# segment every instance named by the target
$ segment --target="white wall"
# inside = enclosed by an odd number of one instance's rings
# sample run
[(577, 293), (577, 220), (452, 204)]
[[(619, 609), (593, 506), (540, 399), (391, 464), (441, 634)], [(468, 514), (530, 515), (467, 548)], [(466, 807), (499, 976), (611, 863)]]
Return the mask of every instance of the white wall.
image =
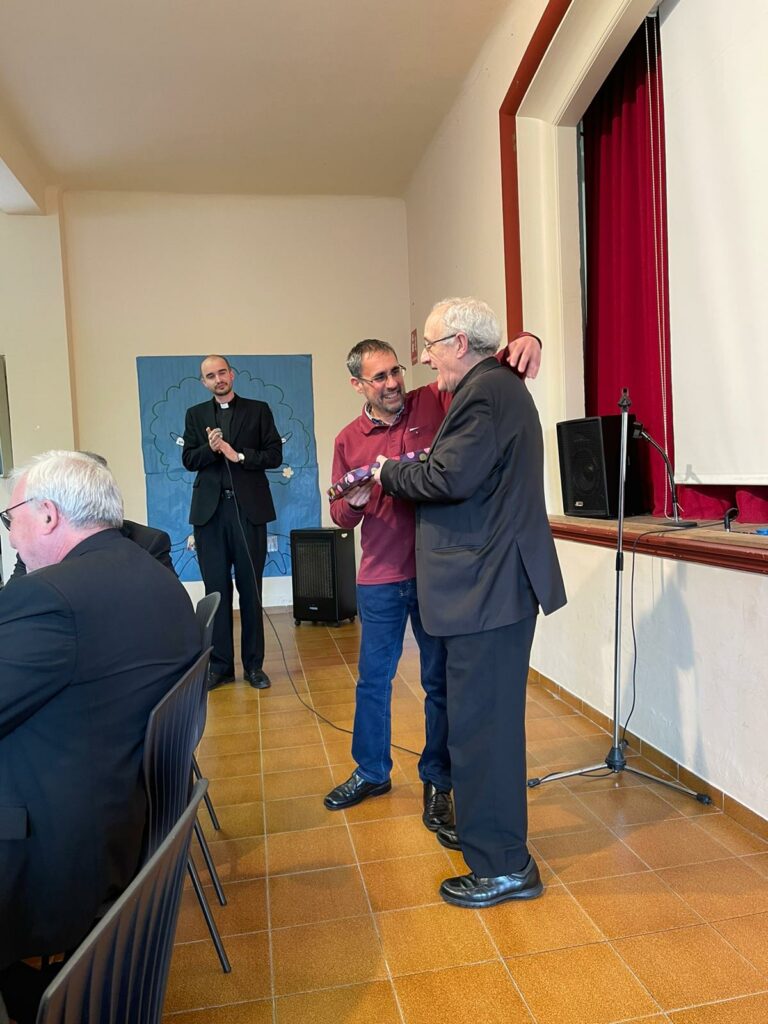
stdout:
[[(124, 492), (127, 517), (147, 521), (141, 451), (136, 362), (137, 355), (229, 353), (273, 354), (312, 353), (315, 421), (321, 489), (329, 485), (333, 436), (358, 412), (361, 403), (349, 385), (344, 359), (349, 348), (362, 337), (381, 336), (406, 349), (408, 334), (408, 293), (405, 206), (401, 200), (368, 198), (179, 196), (111, 193), (68, 193), (64, 198), (63, 216), (71, 314), (71, 329), (80, 447), (105, 453)], [(265, 604), (289, 603), (290, 581), (265, 580)], [(201, 385), (200, 401), (208, 396)], [(322, 503), (327, 524), (327, 502)]]
[[(5, 354), (14, 460), (17, 466), (41, 451), (53, 448), (72, 448), (73, 426), (58, 216), (10, 216), (0, 212), (0, 354)], [(16, 558), (7, 541), (7, 533), (2, 531), (4, 578)], [(9, 481), (3, 479), (0, 483), (0, 507), (6, 507), (10, 489)]]
[[(768, 799), (763, 738), (768, 732), (768, 702), (765, 691), (764, 609), (768, 600), (768, 577), (638, 555), (635, 578), (635, 622), (638, 645), (637, 704), (629, 729), (665, 753), (767, 819)], [(557, 545), (570, 603), (555, 615), (539, 621), (534, 662), (539, 670), (608, 715), (612, 714), (614, 667), (615, 551), (560, 540)], [(633, 653), (630, 622), (631, 554), (625, 556), (622, 645), (622, 722), (629, 710)]]
[[(412, 323), (420, 335), (427, 313), (436, 301), (450, 295), (476, 295), (488, 301), (503, 323), (505, 318), (505, 289), (502, 224), (499, 131), (499, 108), (510, 86), (511, 78), (546, 5), (544, 0), (516, 0), (491, 35), (462, 88), (461, 93), (427, 149), (410, 182), (406, 194)], [(421, 382), (432, 378), (431, 372), (419, 371)], [(536, 333), (537, 324), (525, 324)]]
[[(759, 613), (768, 598), (766, 577), (640, 557), (636, 584), (637, 620), (640, 653), (637, 706), (631, 730), (760, 815), (768, 817), (763, 738), (768, 727), (768, 705), (764, 685), (764, 632)], [(557, 419), (582, 415), (580, 306), (574, 146), (572, 127), (651, 5), (640, 0), (574, 0), (549, 52), (556, 55), (541, 82), (534, 82), (518, 118), (518, 164), (524, 201), (521, 210), (525, 326), (545, 332), (542, 378), (533, 386), (547, 442), (547, 490), (551, 511), (560, 511), (554, 430)], [(424, 156), (407, 191), (412, 318), (419, 331), (431, 303), (446, 294), (480, 294), (504, 317), (504, 296), (498, 110), (545, 4), (514, 4), (491, 37), (456, 102)], [(557, 544), (570, 601), (565, 609), (539, 622), (532, 660), (534, 667), (598, 709), (610, 712), (613, 693), (614, 556), (606, 549), (566, 542)], [(628, 605), (625, 609), (623, 679), (630, 673)], [(533, 160), (521, 165), (521, 146), (533, 150)], [(570, 67), (571, 81), (562, 80)]]

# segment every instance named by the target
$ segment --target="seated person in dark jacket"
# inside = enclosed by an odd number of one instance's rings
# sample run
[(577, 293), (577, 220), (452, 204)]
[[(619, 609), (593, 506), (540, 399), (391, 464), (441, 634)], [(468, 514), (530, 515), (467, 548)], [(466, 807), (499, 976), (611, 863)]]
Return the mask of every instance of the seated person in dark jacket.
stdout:
[(179, 581), (138, 545), (121, 536), (122, 498), (109, 470), (81, 452), (49, 452), (18, 473), (10, 506), (0, 516), (29, 572), (0, 592), (0, 988), (11, 1017), (21, 1021), (11, 984), (18, 960), (73, 950), (85, 936), (103, 907), (124, 889), (138, 869), (146, 810), (141, 768), (144, 735), (150, 711), (200, 653), (200, 638), (191, 601)]
[[(124, 519), (120, 531), (122, 535), (146, 550), (162, 564), (175, 573), (170, 551), (171, 545), (171, 538), (165, 531)], [(26, 567), (20, 555), (17, 555), (16, 564), (10, 578), (13, 579), (26, 574)], [(86, 451), (81, 453), (95, 460), (104, 467), (108, 468), (107, 460), (102, 456), (93, 452)]]

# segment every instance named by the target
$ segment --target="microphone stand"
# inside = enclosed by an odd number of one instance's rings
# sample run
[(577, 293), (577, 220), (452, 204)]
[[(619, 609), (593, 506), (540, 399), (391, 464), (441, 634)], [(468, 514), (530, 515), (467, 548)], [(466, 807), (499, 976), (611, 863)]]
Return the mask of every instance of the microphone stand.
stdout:
[(540, 778), (530, 778), (527, 783), (529, 788), (535, 788), (545, 783), (579, 775), (586, 775), (607, 767), (609, 775), (626, 771), (690, 796), (702, 804), (708, 805), (713, 802), (708, 795), (696, 792), (674, 781), (661, 778), (630, 766), (624, 754), (625, 741), (620, 740), (621, 668), (621, 636), (623, 569), (624, 554), (623, 549), (623, 536), (628, 435), (628, 412), (631, 405), (628, 389), (624, 387), (618, 404), (621, 411), (621, 428), (617, 543), (615, 567), (616, 571), (614, 644), (614, 679), (612, 745), (603, 762), (585, 767), (552, 773)]
[(679, 507), (677, 499), (677, 491), (671, 463), (666, 452), (645, 430), (642, 423), (636, 421), (633, 426), (633, 439), (641, 438), (650, 444), (662, 457), (665, 463), (671, 495), (673, 514), (672, 519), (673, 525), (679, 528), (693, 528), (698, 526), (698, 522), (681, 520), (679, 516)]

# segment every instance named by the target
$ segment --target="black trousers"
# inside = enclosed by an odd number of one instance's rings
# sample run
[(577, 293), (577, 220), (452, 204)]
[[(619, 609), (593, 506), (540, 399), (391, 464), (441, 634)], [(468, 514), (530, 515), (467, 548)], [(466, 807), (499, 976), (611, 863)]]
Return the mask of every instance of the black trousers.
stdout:
[(233, 596), (232, 573), (233, 568), (240, 600), (242, 664), (246, 672), (262, 668), (264, 656), (264, 632), (262, 612), (262, 578), (266, 557), (266, 524), (252, 524), (232, 498), (223, 493), (216, 511), (206, 524), (194, 528), (196, 549), (206, 594), (217, 591), (221, 594), (221, 603), (214, 621), (211, 671), (228, 675), (234, 671), (233, 616), (232, 602)]
[(525, 709), (527, 674), (536, 621), (535, 615), (511, 625), (479, 633), (444, 638), (446, 648), (448, 735), (457, 829), (465, 861), (477, 876), (494, 877), (521, 870), (527, 862), (527, 793), (525, 735)]

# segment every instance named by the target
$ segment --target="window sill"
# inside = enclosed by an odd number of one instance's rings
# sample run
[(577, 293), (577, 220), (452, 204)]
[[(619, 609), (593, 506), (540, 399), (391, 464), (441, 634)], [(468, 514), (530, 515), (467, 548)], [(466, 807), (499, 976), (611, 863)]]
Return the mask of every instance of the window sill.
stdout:
[[(731, 533), (724, 531), (721, 522), (710, 522), (697, 528), (683, 530), (671, 528), (665, 520), (649, 516), (627, 517), (624, 524), (623, 547), (625, 552), (631, 552), (635, 546), (638, 553), (739, 571), (768, 575), (768, 536), (757, 536), (753, 532), (755, 525), (735, 524)], [(558, 539), (615, 549), (617, 541), (617, 522), (550, 514), (549, 519), (554, 537)]]

